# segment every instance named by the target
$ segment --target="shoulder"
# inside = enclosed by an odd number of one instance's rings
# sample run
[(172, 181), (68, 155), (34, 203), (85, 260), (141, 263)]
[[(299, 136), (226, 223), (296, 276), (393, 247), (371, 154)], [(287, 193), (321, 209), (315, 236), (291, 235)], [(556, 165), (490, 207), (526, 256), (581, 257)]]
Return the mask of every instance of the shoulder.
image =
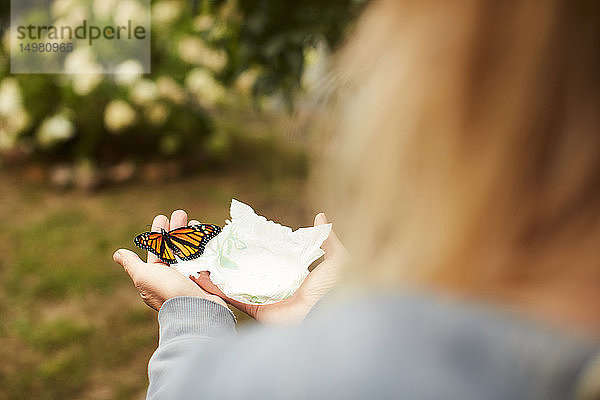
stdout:
[(322, 304), (302, 325), (289, 328), (254, 327), (241, 330), (237, 338), (220, 343), (213, 356), (218, 358), (218, 368), (208, 371), (220, 398), (233, 398), (240, 395), (267, 398), (359, 398), (376, 397), (433, 399), (438, 398), (450, 399), (567, 398), (571, 396), (578, 374), (597, 348), (593, 345), (489, 306), (474, 305), (425, 295), (403, 295), (392, 294), (347, 299)]

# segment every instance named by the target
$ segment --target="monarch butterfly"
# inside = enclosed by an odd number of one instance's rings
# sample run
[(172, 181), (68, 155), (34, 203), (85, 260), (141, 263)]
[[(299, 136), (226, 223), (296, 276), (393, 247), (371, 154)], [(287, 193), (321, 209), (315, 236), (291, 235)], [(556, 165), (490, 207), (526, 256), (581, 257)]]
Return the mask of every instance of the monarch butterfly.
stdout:
[(199, 257), (203, 252), (206, 245), (211, 239), (219, 234), (221, 230), (220, 226), (209, 224), (201, 224), (187, 226), (175, 229), (168, 232), (162, 228), (160, 232), (145, 232), (135, 237), (134, 241), (135, 245), (156, 255), (166, 264), (172, 264), (177, 262), (176, 256), (182, 260), (190, 260)]

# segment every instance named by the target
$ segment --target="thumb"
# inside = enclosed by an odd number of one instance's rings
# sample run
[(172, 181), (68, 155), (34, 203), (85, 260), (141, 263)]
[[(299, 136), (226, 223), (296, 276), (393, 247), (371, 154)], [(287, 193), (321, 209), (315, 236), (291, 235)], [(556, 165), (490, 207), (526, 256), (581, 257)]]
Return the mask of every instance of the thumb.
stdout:
[(144, 263), (138, 256), (137, 254), (129, 250), (125, 249), (120, 249), (115, 252), (113, 256), (113, 260), (122, 266), (129, 275), (133, 281), (134, 280), (134, 276), (138, 274)]
[(327, 224), (328, 223), (327, 218), (325, 214), (321, 212), (316, 215), (314, 219), (314, 226), (325, 224)]
[[(342, 254), (342, 255), (346, 253), (346, 250), (334, 231), (332, 229), (327, 239), (323, 243), (321, 247), (325, 252), (325, 258), (329, 258), (331, 256), (335, 253)], [(314, 226), (320, 225), (328, 223), (328, 220), (325, 214), (321, 212), (315, 216), (314, 222)]]

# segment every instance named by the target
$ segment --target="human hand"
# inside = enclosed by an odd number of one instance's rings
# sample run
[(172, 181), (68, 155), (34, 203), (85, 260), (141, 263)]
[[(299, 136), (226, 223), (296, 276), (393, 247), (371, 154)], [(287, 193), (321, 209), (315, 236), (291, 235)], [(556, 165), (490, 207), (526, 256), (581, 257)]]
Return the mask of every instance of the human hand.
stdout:
[[(251, 316), (260, 322), (278, 324), (299, 322), (304, 318), (321, 297), (335, 285), (340, 269), (347, 259), (347, 251), (332, 230), (329, 236), (321, 247), (325, 252), (323, 261), (310, 273), (296, 292), (290, 297), (277, 303), (266, 305), (253, 305), (242, 303), (227, 297), (219, 288), (210, 281), (209, 272), (201, 272), (199, 278), (189, 277), (207, 292), (217, 295), (232, 305)], [(328, 223), (325, 214), (321, 213), (315, 217), (314, 226)]]
[[(225, 302), (219, 297), (206, 292), (190, 279), (162, 262), (156, 255), (148, 252), (147, 262), (143, 262), (134, 252), (126, 249), (118, 249), (113, 256), (114, 261), (121, 265), (129, 275), (145, 303), (157, 311), (167, 299), (179, 296), (192, 296), (204, 298), (225, 306)], [(163, 215), (159, 215), (154, 218), (152, 225), (152, 231), (159, 232), (161, 228), (168, 231), (187, 225), (187, 214), (181, 210), (172, 212), (170, 223), (168, 218)]]

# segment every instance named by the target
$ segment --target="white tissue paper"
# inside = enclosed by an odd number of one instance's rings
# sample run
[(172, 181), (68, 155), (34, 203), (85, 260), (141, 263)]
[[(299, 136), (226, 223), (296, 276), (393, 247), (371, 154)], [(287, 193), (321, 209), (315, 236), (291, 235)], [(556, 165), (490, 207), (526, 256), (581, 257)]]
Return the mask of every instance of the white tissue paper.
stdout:
[(221, 232), (206, 245), (204, 252), (199, 258), (187, 261), (180, 261), (172, 266), (186, 276), (198, 276), (200, 271), (210, 271), (210, 280), (229, 297), (247, 304), (271, 304), (287, 298), (295, 292), (309, 273), (308, 266), (325, 253), (320, 247), (331, 231), (331, 223), (307, 228), (301, 228), (294, 231), (289, 227), (283, 226), (256, 214), (250, 206), (233, 199), (230, 206), (231, 221), (227, 220)]

